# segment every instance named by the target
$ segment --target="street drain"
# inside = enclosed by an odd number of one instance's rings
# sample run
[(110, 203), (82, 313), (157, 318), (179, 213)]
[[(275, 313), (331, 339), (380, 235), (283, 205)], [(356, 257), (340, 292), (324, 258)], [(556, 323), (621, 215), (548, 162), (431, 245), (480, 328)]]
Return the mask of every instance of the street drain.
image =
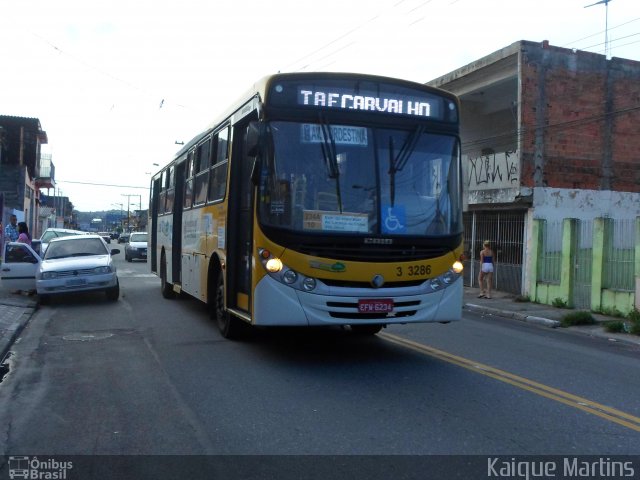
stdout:
[(88, 341), (103, 340), (112, 337), (114, 333), (91, 333), (93, 334), (85, 333), (74, 333), (67, 335), (63, 336), (63, 340), (74, 341)]

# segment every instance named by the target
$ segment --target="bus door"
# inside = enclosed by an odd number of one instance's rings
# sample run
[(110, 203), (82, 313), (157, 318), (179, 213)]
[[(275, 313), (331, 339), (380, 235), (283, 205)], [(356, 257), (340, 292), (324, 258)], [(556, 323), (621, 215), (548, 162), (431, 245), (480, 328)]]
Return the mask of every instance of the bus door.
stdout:
[(245, 143), (247, 126), (250, 119), (243, 119), (243, 121), (235, 125), (233, 133), (230, 186), (229, 191), (227, 250), (227, 281), (226, 285), (227, 305), (231, 308), (235, 308), (250, 313), (251, 298), (250, 294), (252, 255), (253, 199), (253, 185), (251, 181), (251, 175), (254, 159), (246, 154)]
[(172, 242), (172, 283), (181, 283), (181, 267), (182, 245), (182, 222), (184, 199), (185, 169), (186, 162), (182, 161), (176, 165), (175, 178), (175, 191), (173, 219)]
[(151, 234), (150, 240), (149, 251), (151, 257), (150, 260), (150, 267), (152, 272), (158, 272), (157, 263), (157, 240), (158, 234), (157, 234), (159, 226), (158, 221), (159, 201), (161, 186), (161, 179), (159, 177), (153, 181), (151, 194), (150, 217), (150, 224), (147, 231)]

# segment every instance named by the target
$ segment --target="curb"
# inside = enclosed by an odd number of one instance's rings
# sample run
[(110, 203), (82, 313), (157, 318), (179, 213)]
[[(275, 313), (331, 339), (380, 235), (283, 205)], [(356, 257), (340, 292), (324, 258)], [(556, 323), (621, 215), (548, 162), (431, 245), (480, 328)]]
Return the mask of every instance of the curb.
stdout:
[(494, 315), (506, 318), (509, 318), (525, 322), (545, 326), (551, 328), (556, 328), (560, 326), (560, 322), (556, 320), (510, 311), (507, 311), (496, 308), (482, 306), (475, 304), (466, 303), (464, 307), (469, 310), (478, 313), (482, 313)]
[(18, 319), (14, 322), (4, 328), (0, 329), (0, 362), (4, 361), (10, 350), (34, 314), (37, 308), (33, 307), (26, 307), (22, 305), (9, 305), (23, 310)]
[[(537, 316), (495, 308), (469, 303), (464, 303), (464, 309), (477, 313), (498, 316), (504, 318), (511, 319), (555, 329), (561, 326), (561, 322), (559, 321)], [(585, 330), (569, 327), (561, 330), (584, 336), (595, 337), (607, 340), (611, 342), (615, 342), (637, 347), (640, 346), (640, 342), (623, 336), (610, 334), (603, 331), (593, 329)]]

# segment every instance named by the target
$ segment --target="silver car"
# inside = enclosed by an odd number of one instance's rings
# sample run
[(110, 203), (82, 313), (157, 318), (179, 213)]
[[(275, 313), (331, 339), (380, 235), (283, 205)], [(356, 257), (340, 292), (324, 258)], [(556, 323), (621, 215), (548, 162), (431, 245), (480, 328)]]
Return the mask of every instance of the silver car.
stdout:
[(37, 293), (43, 303), (52, 295), (75, 292), (98, 290), (104, 290), (108, 299), (114, 301), (119, 298), (119, 285), (116, 268), (111, 256), (120, 252), (120, 249), (110, 249), (99, 235), (81, 235), (79, 236), (69, 236), (52, 239), (41, 261), (35, 276)]
[(135, 232), (131, 233), (128, 241), (125, 246), (125, 258), (128, 262), (132, 262), (133, 259), (138, 259), (147, 260), (147, 248), (148, 236), (147, 232)]
[[(84, 235), (87, 233), (82, 231), (70, 229), (51, 227), (53, 228), (48, 228), (44, 231), (39, 240), (40, 244), (39, 248), (33, 248), (42, 256), (45, 254), (48, 244), (52, 239), (60, 237), (76, 235)], [(34, 247), (36, 246), (34, 240)]]

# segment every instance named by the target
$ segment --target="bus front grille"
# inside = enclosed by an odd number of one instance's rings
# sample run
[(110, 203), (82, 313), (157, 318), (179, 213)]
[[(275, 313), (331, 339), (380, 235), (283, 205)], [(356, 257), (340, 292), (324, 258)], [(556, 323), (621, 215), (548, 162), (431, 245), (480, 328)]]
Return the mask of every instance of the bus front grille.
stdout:
[(330, 258), (345, 261), (379, 262), (386, 263), (403, 262), (417, 260), (423, 260), (427, 258), (436, 258), (447, 254), (450, 250), (445, 247), (429, 247), (399, 246), (387, 245), (383, 246), (367, 245), (345, 245), (337, 244), (323, 245), (301, 244), (292, 247), (293, 249), (305, 254), (325, 258)]

